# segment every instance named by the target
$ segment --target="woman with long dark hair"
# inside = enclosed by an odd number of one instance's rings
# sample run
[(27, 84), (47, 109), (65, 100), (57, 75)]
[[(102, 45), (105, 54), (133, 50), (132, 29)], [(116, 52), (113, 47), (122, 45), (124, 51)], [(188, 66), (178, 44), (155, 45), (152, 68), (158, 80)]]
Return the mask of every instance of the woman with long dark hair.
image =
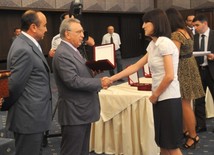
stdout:
[(171, 27), (172, 33), (171, 38), (179, 50), (179, 58), (178, 75), (178, 79), (180, 83), (180, 88), (182, 100), (183, 118), (183, 129), (184, 135), (186, 139), (185, 143), (181, 146), (185, 149), (195, 148), (196, 144), (199, 142), (199, 138), (197, 134), (196, 133), (195, 127), (196, 125), (195, 120), (195, 116), (193, 110), (191, 106), (191, 100), (193, 100), (201, 97), (204, 96), (204, 93), (196, 61), (193, 55), (192, 56), (193, 50), (193, 35), (191, 31), (186, 27), (184, 20), (182, 16), (177, 10), (173, 8), (170, 8), (166, 10), (166, 11)]

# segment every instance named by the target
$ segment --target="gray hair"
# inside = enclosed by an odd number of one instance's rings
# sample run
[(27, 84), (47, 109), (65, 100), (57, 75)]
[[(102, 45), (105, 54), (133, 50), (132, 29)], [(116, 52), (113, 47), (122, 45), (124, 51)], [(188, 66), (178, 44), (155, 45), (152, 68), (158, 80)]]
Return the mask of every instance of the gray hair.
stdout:
[(63, 39), (65, 39), (65, 31), (72, 31), (71, 28), (70, 24), (73, 23), (79, 23), (81, 22), (77, 19), (73, 18), (67, 18), (69, 19), (64, 19), (61, 24), (60, 27), (59, 31), (60, 33), (60, 37)]

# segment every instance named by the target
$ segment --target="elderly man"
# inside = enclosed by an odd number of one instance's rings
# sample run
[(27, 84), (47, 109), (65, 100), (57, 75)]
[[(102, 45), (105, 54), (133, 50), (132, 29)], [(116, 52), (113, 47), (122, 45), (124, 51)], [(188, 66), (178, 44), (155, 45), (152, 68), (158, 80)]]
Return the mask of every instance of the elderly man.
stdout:
[(90, 136), (91, 122), (99, 121), (100, 115), (100, 109), (98, 93), (101, 88), (107, 88), (111, 83), (108, 78), (93, 78), (93, 73), (85, 64), (85, 59), (82, 57), (77, 48), (81, 45), (84, 36), (84, 32), (79, 20), (71, 18), (63, 20), (61, 24), (60, 29), (60, 36), (62, 40), (56, 51), (55, 55), (53, 59), (53, 71), (55, 79), (58, 89), (58, 112), (59, 122), (61, 126), (62, 134), (61, 151), (61, 155), (89, 155), (89, 140)]

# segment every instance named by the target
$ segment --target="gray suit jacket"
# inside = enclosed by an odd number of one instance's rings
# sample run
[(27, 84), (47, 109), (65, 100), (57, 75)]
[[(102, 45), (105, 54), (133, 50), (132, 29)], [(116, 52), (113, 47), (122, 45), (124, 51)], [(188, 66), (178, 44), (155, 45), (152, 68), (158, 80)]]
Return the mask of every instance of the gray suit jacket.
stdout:
[(62, 126), (65, 125), (77, 125), (89, 123), (93, 122), (98, 120), (100, 116), (100, 108), (99, 101), (98, 92), (101, 88), (101, 84), (100, 79), (92, 77), (91, 71), (86, 67), (84, 58), (83, 60), (74, 49), (64, 42), (62, 41), (58, 47), (56, 51), (55, 55), (53, 59), (53, 71), (55, 79), (58, 89), (58, 112), (59, 122)]
[[(214, 53), (214, 30), (212, 30), (210, 29), (209, 37), (208, 40), (207, 51), (212, 51), (210, 52)], [(199, 45), (199, 34), (196, 34), (194, 37), (194, 51), (198, 51), (200, 50)], [(209, 70), (213, 80), (214, 80), (214, 61), (212, 60), (208, 60)], [(197, 58), (196, 59), (197, 61)]]
[(7, 67), (12, 73), (9, 79), (10, 97), (6, 99), (4, 105), (9, 105), (11, 106), (8, 112), (7, 121), (7, 126), (11, 131), (25, 134), (34, 133), (38, 133), (43, 132), (49, 130), (51, 122), (51, 101), (50, 76), (49, 77), (50, 70), (48, 66), (47, 62), (44, 56), (33, 42), (21, 33), (13, 43), (9, 51), (7, 62)]

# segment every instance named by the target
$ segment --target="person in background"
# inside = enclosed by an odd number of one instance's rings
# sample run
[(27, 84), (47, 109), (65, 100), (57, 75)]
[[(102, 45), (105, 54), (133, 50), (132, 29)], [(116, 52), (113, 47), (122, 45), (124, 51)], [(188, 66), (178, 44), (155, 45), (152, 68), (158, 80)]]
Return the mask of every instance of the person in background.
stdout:
[(171, 27), (172, 33), (171, 38), (179, 50), (179, 58), (178, 75), (178, 79), (180, 83), (180, 88), (182, 101), (183, 117), (183, 127), (184, 137), (186, 138), (186, 142), (181, 146), (185, 149), (195, 148), (196, 144), (199, 142), (199, 138), (196, 132), (195, 128), (196, 124), (194, 112), (191, 106), (191, 100), (193, 100), (205, 96), (200, 76), (195, 58), (192, 54), (193, 54), (193, 35), (192, 33), (186, 26), (182, 16), (177, 10), (173, 8), (170, 8), (166, 10), (166, 11)]
[(15, 28), (14, 29), (14, 36), (12, 38), (12, 42), (16, 39), (19, 34), (20, 36), (21, 30), (21, 29), (17, 27)]
[(178, 63), (179, 53), (178, 49), (174, 43), (170, 39), (171, 34), (171, 30), (170, 25), (165, 12), (159, 9), (155, 9), (146, 13), (143, 17), (144, 22), (142, 27), (145, 31), (145, 36), (149, 36), (152, 39), (149, 44), (147, 48), (147, 53), (138, 61), (134, 64), (128, 67), (119, 73), (109, 78), (113, 82), (124, 77), (126, 77), (136, 72), (144, 66), (148, 62), (151, 71), (152, 77), (152, 93), (149, 99), (153, 106), (154, 123), (155, 133), (155, 138), (156, 144), (160, 147), (161, 151), (160, 155), (183, 155), (179, 148), (182, 142), (182, 110), (180, 90), (179, 82), (177, 77)]
[[(51, 42), (51, 48), (49, 52), (49, 56), (52, 57), (54, 56), (56, 49), (60, 43), (62, 39), (60, 38), (60, 34), (56, 34), (58, 35), (54, 36)], [(85, 44), (90, 46), (94, 46), (95, 44), (95, 42), (93, 38), (89, 36), (88, 37), (85, 41)], [(61, 23), (64, 19), (73, 18), (75, 17), (73, 15), (70, 16), (72, 17), (70, 17), (68, 12), (63, 13), (60, 17), (60, 19)]]
[(60, 155), (89, 155), (89, 141), (90, 137), (91, 123), (99, 120), (100, 116), (100, 108), (98, 92), (103, 88), (107, 88), (112, 82), (107, 78), (94, 78), (95, 74), (85, 65), (85, 60), (82, 56), (77, 48), (81, 45), (84, 37), (84, 32), (82, 27), (80, 21), (74, 18), (64, 19), (61, 24), (60, 29), (60, 36), (62, 40), (60, 44), (56, 50), (55, 56), (53, 58), (53, 70), (54, 76), (58, 90), (58, 111), (59, 123), (61, 126), (62, 135), (61, 148)]
[[(211, 53), (205, 56), (197, 57), (196, 56), (197, 63), (202, 81), (204, 91), (206, 91), (207, 87), (208, 87), (211, 93), (213, 100), (214, 98), (214, 30), (211, 30), (208, 25), (208, 21), (207, 17), (203, 14), (199, 14), (201, 15), (196, 15), (196, 16), (193, 20), (193, 22), (195, 29), (197, 33), (194, 37), (194, 51), (210, 51)], [(203, 98), (196, 99), (194, 104), (195, 108), (196, 124), (196, 131), (198, 132), (202, 132), (207, 131), (206, 122), (205, 100), (205, 97), (201, 97)]]
[[(105, 44), (114, 43), (115, 47), (116, 55), (115, 54), (116, 58), (115, 58), (116, 60), (116, 65), (118, 74), (121, 70), (122, 72), (123, 67), (122, 69), (121, 54), (120, 48), (121, 42), (119, 34), (114, 32), (114, 28), (113, 26), (109, 26), (108, 25), (107, 30), (108, 33), (104, 35), (102, 39), (102, 43), (100, 44)], [(110, 76), (114, 75), (114, 73), (115, 75), (114, 70), (109, 70), (109, 72)], [(122, 82), (122, 79), (121, 80)]]
[[(51, 42), (51, 48), (49, 52), (49, 56), (52, 57), (54, 56), (56, 49), (60, 43), (62, 39), (60, 38), (60, 34), (58, 34), (54, 36)], [(60, 16), (60, 20), (61, 22), (65, 19), (71, 18), (69, 17), (69, 13), (67, 12), (66, 12), (64, 13)]]
[(15, 155), (42, 155), (42, 148), (43, 136), (44, 132), (50, 129), (51, 124), (52, 102), (52, 98), (50, 84), (50, 70), (41, 48), (38, 42), (44, 38), (45, 32), (47, 32), (47, 21), (45, 16), (42, 12), (38, 11), (28, 10), (22, 15), (21, 20), (21, 27), (22, 31), (20, 35), (16, 38), (10, 48), (7, 59), (7, 69), (11, 71), (11, 74), (9, 78), (9, 89), (10, 95), (8, 98), (4, 98), (4, 101), (2, 106), (2, 110), (8, 110), (7, 120), (6, 124), (6, 128), (14, 133), (16, 152), (15, 150)]
[(193, 25), (193, 20), (195, 16), (193, 15), (188, 15), (187, 17), (186, 15), (186, 20), (185, 21), (187, 28), (189, 28), (193, 34), (194, 36), (195, 34), (195, 29)]

